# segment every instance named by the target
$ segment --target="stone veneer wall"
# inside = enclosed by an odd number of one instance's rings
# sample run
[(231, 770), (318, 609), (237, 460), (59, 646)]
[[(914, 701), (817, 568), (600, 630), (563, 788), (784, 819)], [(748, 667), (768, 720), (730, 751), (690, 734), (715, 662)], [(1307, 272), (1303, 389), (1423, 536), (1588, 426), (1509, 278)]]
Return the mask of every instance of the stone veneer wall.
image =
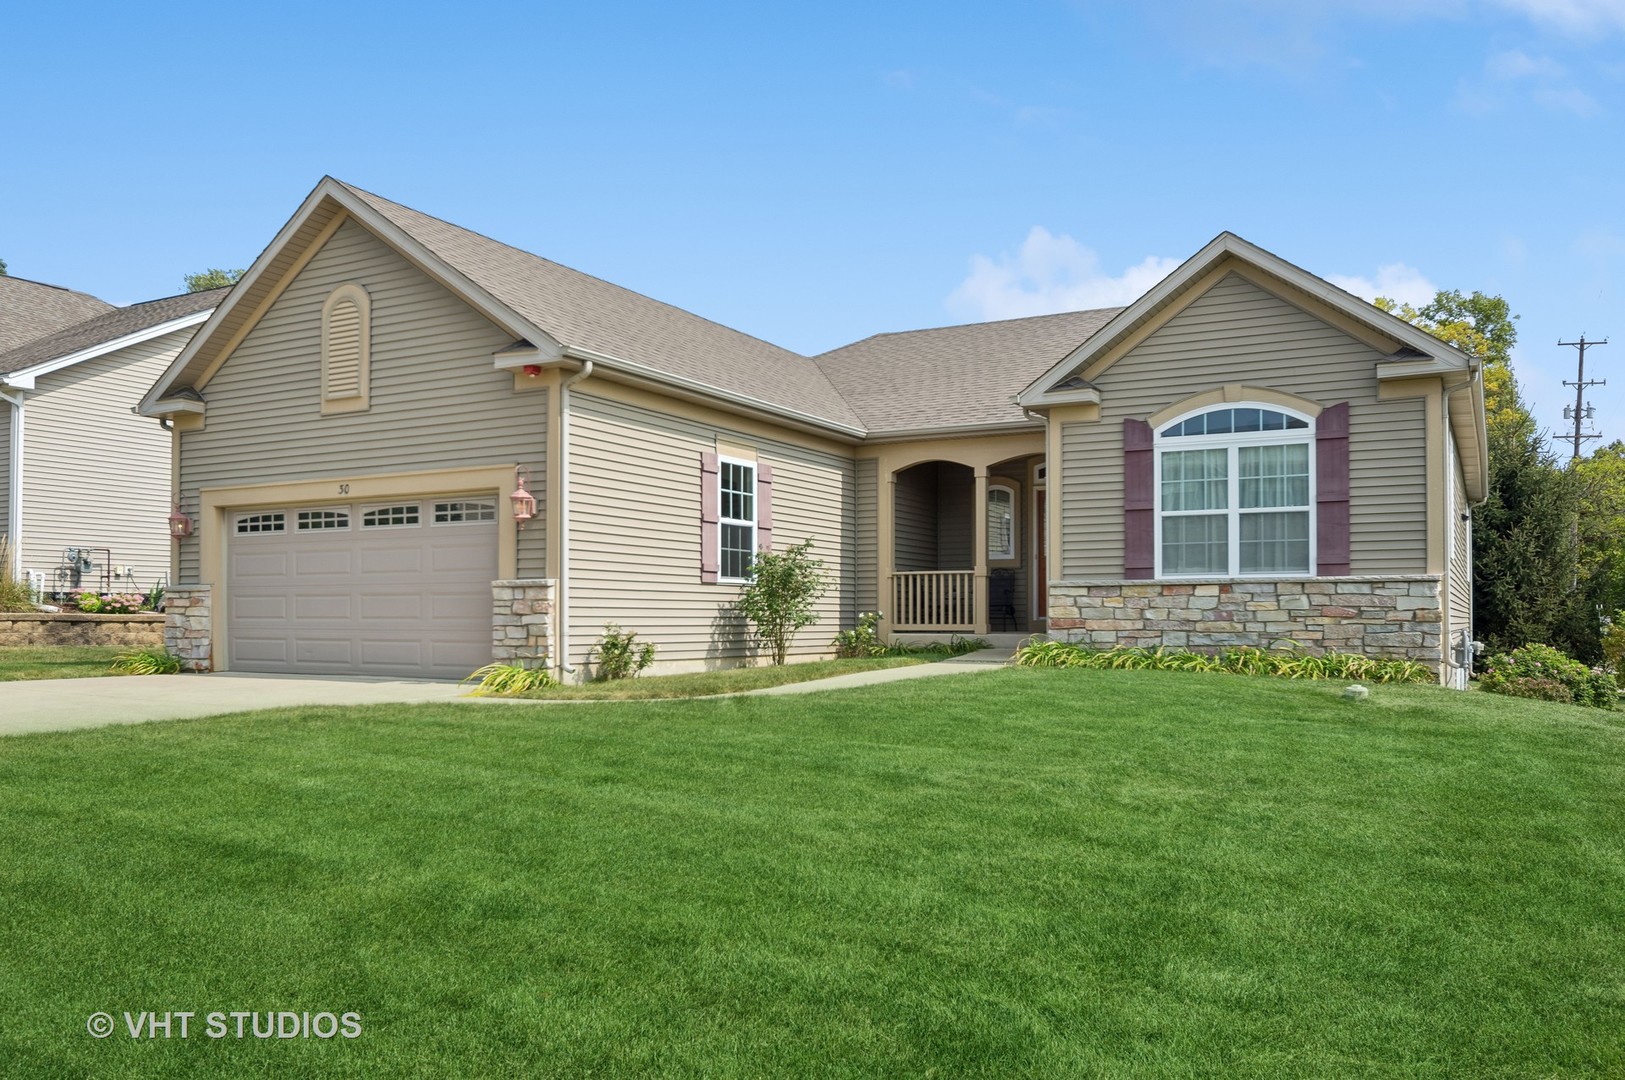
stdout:
[(553, 616), (556, 582), (552, 579), (495, 580), (492, 584), (493, 602), (492, 634), (493, 654), (496, 661), (520, 663), (530, 667), (541, 666), (541, 661), (554, 659)]
[(191, 672), (212, 672), (212, 599), (210, 585), (168, 586), (165, 595), (165, 622), (163, 636), (164, 645), (169, 652), (181, 658), (183, 670)]
[(82, 613), (20, 612), (16, 613), (0, 613), (0, 647), (75, 646), (106, 646), (157, 647), (163, 640), (164, 615), (156, 614), (95, 615)]
[(1218, 578), (1171, 583), (1092, 579), (1053, 582), (1050, 586), (1048, 631), (1052, 638), (1103, 647), (1126, 646), (1183, 648), (1199, 651), (1243, 645), (1267, 647), (1280, 638), (1290, 638), (1315, 651), (1354, 652), (1374, 657), (1411, 659), (1437, 666), (1442, 662), (1440, 580), (1437, 576), (1384, 576), (1261, 581)]

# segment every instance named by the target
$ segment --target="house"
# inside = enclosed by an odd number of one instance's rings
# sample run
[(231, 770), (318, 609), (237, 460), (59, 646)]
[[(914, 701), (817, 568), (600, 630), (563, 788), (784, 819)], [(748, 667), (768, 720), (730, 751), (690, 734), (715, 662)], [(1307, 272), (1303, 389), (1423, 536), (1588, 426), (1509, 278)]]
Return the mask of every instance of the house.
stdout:
[[(324, 178), (146, 396), (141, 410), (175, 425), (179, 492), (196, 530), (176, 543), (170, 641), (196, 668), (459, 677), (493, 657), (545, 662), (580, 678), (608, 621), (638, 630), (668, 670), (746, 662), (751, 647), (732, 605), (756, 551), (813, 539), (835, 585), (798, 648), (814, 654), (864, 610), (885, 612), (884, 632), (1035, 633), (1093, 641), (1208, 647), (1280, 640), (1422, 659), (1458, 683), (1451, 648), (1471, 627), (1469, 505), (1485, 493), (1482, 390), (1475, 365), (1446, 345), (1235, 236), (1223, 233), (1132, 306), (880, 336), (810, 359), (328, 178)], [(509, 496), (529, 494), (538, 508), (524, 521)]]
[(122, 307), (49, 286), (0, 278), (0, 300), (7, 301), (0, 322), (0, 337), (15, 343), (0, 355), (0, 534), (10, 539), (15, 573), (31, 575), (48, 594), (87, 588), (145, 592), (168, 577), (171, 554), (166, 522), (172, 507), (171, 432), (134, 411), (143, 394), (180, 351), (226, 290), (196, 293)]

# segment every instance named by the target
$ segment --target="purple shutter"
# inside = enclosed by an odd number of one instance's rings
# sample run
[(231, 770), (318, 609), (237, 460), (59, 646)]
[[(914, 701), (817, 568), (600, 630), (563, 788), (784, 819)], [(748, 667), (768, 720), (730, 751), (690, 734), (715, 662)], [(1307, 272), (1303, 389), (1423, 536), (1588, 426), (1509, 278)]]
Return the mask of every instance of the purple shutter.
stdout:
[(719, 534), (720, 486), (718, 454), (712, 452), (702, 452), (701, 460), (701, 583), (716, 583), (718, 579), (720, 538)]
[(1130, 579), (1151, 579), (1155, 573), (1154, 437), (1150, 425), (1143, 421), (1126, 418), (1123, 423), (1124, 535), (1124, 577)]
[(1316, 423), (1316, 524), (1317, 574), (1321, 576), (1345, 576), (1350, 574), (1350, 519), (1349, 404), (1345, 402), (1328, 407), (1321, 412)]
[(759, 551), (768, 552), (772, 551), (773, 520), (772, 507), (773, 485), (773, 467), (761, 462), (757, 469), (756, 485), (757, 491), (757, 546)]

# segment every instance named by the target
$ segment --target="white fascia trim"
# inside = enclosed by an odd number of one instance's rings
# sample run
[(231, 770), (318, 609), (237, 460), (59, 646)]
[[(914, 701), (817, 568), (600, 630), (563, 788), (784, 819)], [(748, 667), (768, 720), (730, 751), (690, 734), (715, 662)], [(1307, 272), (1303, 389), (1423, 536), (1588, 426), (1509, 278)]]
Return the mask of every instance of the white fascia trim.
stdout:
[(201, 324), (213, 313), (211, 308), (149, 327), (78, 351), (13, 372), (3, 377), (5, 385), (27, 390), (35, 389), (38, 378), (79, 363), (112, 353), (121, 349), (155, 339), (176, 331)]
[(1376, 365), (1376, 374), (1379, 381), (1417, 377), (1440, 376), (1458, 374), (1463, 370), (1459, 367), (1450, 365), (1434, 358), (1429, 358), (1395, 361), (1379, 361)]
[(188, 398), (184, 399), (161, 399), (153, 403), (154, 411), (148, 411), (143, 408), (138, 407), (134, 410), (144, 415), (153, 416), (165, 416), (178, 413), (204, 415), (206, 411), (206, 406), (204, 402)]
[(813, 429), (826, 436), (832, 432), (853, 440), (862, 440), (866, 434), (864, 429), (842, 424), (770, 403), (745, 395), (729, 392), (695, 380), (662, 372), (648, 366), (584, 349), (565, 347), (565, 357), (586, 361), (655, 386), (675, 388), (703, 401), (720, 402), (733, 407), (735, 412), (743, 409), (748, 414), (763, 414), (792, 421), (799, 427)]
[(1023, 407), (1035, 407), (1069, 404), (1101, 404), (1101, 395), (1097, 388), (1091, 387), (1049, 392), (1035, 398), (1031, 404)]
[[(1255, 245), (1227, 231), (1219, 235), (1175, 271), (1107, 323), (1083, 344), (1024, 389), (1016, 398), (1022, 406), (1034, 404), (1075, 369), (1088, 363), (1123, 333), (1183, 289), (1224, 256), (1236, 257), (1279, 279), (1344, 314), (1441, 362), (1446, 370), (1459, 371), (1468, 367), (1468, 358), (1433, 336)], [(1450, 362), (1459, 356), (1460, 363)]]

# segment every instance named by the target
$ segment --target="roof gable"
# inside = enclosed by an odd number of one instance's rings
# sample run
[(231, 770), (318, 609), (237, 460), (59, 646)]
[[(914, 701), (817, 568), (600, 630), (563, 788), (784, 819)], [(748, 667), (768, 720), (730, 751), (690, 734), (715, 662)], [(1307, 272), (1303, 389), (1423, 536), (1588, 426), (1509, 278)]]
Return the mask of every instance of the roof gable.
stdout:
[(1397, 343), (1398, 348), (1412, 350), (1406, 360), (1420, 359), (1426, 369), (1406, 372), (1412, 374), (1463, 372), (1470, 366), (1467, 358), (1437, 338), (1229, 232), (1222, 233), (1135, 302), (1120, 311), (1090, 339), (1026, 387), (1017, 398), (1025, 406), (1042, 405), (1070, 379), (1093, 379), (1228, 272), (1239, 272), (1291, 302), (1309, 302), (1320, 310), (1316, 312), (1345, 332), (1377, 347)]
[(535, 347), (537, 361), (590, 360), (604, 369), (748, 404), (752, 407), (804, 419), (853, 434), (862, 434), (856, 415), (815, 363), (797, 354), (326, 177), (257, 260), (228, 299), (142, 403), (146, 411), (159, 412), (158, 403), (182, 388), (202, 389), (222, 361), (342, 219), (356, 220), (513, 336)]

